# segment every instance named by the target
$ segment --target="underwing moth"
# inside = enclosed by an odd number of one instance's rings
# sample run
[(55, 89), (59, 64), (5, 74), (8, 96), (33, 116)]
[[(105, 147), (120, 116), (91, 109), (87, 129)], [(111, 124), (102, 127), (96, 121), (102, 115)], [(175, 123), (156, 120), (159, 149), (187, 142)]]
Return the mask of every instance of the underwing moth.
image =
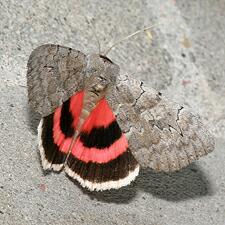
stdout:
[(47, 44), (36, 48), (31, 54), (28, 63), (27, 82), (29, 103), (35, 111), (41, 114), (42, 118), (38, 127), (38, 145), (44, 170), (64, 171), (82, 185), (92, 191), (106, 190), (112, 188), (116, 189), (129, 184), (135, 179), (139, 172), (139, 167), (148, 167), (154, 170), (167, 172), (179, 170), (212, 151), (214, 147), (214, 139), (201, 122), (199, 118), (180, 105), (171, 101), (155, 90), (147, 86), (142, 82), (127, 76), (119, 75), (119, 66), (104, 55), (98, 54), (90, 54), (86, 55), (79, 51), (66, 47), (51, 44)]

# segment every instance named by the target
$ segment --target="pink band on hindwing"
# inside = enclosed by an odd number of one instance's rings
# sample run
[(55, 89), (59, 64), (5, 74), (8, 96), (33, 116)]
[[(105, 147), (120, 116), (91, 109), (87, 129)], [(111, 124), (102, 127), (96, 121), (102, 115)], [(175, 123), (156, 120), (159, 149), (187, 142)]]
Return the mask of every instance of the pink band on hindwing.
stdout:
[(85, 147), (78, 137), (77, 141), (72, 149), (72, 154), (78, 159), (83, 161), (87, 163), (91, 161), (92, 162), (102, 163), (106, 163), (116, 158), (127, 150), (128, 146), (128, 143), (126, 138), (124, 134), (122, 134), (121, 138), (116, 141), (110, 146), (103, 149), (98, 149), (93, 147), (91, 148)]

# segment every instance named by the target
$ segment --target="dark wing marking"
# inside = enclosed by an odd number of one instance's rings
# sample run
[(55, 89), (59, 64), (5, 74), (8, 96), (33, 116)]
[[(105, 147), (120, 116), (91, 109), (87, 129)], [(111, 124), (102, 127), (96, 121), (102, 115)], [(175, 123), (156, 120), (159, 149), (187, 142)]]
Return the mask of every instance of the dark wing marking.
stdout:
[(109, 147), (122, 136), (122, 133), (120, 128), (116, 120), (112, 121), (107, 127), (101, 126), (102, 127), (93, 128), (90, 133), (85, 132), (81, 132), (80, 137), (81, 142), (83, 143), (85, 147), (91, 148), (94, 147), (99, 149), (103, 149), (104, 148)]
[(67, 156), (67, 152), (62, 152), (60, 149), (59, 145), (56, 144), (54, 140), (53, 128), (54, 124), (54, 114), (51, 114), (47, 116), (41, 119), (41, 120), (38, 127), (38, 138), (39, 144), (38, 142), (42, 163), (43, 169), (47, 170), (48, 169), (52, 169), (56, 171), (58, 171), (62, 169), (64, 163)]

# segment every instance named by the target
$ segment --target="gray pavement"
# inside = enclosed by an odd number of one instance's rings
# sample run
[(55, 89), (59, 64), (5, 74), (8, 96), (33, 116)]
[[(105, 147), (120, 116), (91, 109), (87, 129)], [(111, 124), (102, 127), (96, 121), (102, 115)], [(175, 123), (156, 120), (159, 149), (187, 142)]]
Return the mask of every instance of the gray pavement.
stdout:
[[(26, 225), (35, 224), (135, 224), (160, 225), (225, 225), (225, 86), (225, 66), (224, 62), (225, 50), (225, 2), (221, 0), (178, 1), (174, 0), (111, 1), (83, 0), (47, 1), (9, 0), (5, 1), (1, 0), (0, 5), (0, 141), (1, 172), (0, 179), (0, 224)], [(37, 148), (36, 126), (39, 118), (28, 109), (26, 91), (26, 65), (30, 52), (36, 47), (45, 43), (55, 43), (75, 48), (85, 52), (97, 52), (97, 44), (92, 32), (84, 17), (95, 20), (97, 34), (104, 49), (111, 41), (127, 35), (141, 27), (157, 23), (161, 23), (158, 27), (152, 30), (150, 34), (144, 33), (120, 45), (114, 50), (110, 52), (109, 57), (121, 66), (121, 74), (128, 74), (147, 81), (149, 85), (158, 89), (169, 97), (191, 108), (193, 112), (198, 113), (214, 135), (216, 140), (216, 148), (214, 152), (179, 172), (171, 173), (156, 173), (151, 170), (142, 170), (137, 180), (129, 186), (116, 191), (110, 191), (99, 193), (92, 193), (83, 189), (75, 182), (67, 178), (64, 173), (43, 173), (40, 163)]]

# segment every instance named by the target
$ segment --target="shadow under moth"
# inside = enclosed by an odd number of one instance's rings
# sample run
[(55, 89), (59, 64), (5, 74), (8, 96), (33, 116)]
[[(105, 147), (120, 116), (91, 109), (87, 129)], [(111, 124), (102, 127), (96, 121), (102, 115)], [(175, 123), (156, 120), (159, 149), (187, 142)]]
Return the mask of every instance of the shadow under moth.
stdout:
[(112, 188), (116, 189), (129, 184), (139, 174), (139, 167), (149, 167), (154, 170), (167, 172), (178, 170), (214, 150), (214, 141), (211, 135), (204, 127), (198, 118), (183, 107), (171, 101), (155, 90), (147, 86), (142, 82), (119, 74), (119, 67), (103, 54), (92, 54), (86, 55), (79, 51), (66, 47), (50, 44), (46, 44), (37, 48), (31, 53), (28, 63), (27, 81), (29, 102), (35, 111), (41, 114), (42, 118), (38, 127), (38, 145), (44, 170), (64, 171), (71, 177), (75, 179), (83, 186), (92, 191), (106, 190)]

